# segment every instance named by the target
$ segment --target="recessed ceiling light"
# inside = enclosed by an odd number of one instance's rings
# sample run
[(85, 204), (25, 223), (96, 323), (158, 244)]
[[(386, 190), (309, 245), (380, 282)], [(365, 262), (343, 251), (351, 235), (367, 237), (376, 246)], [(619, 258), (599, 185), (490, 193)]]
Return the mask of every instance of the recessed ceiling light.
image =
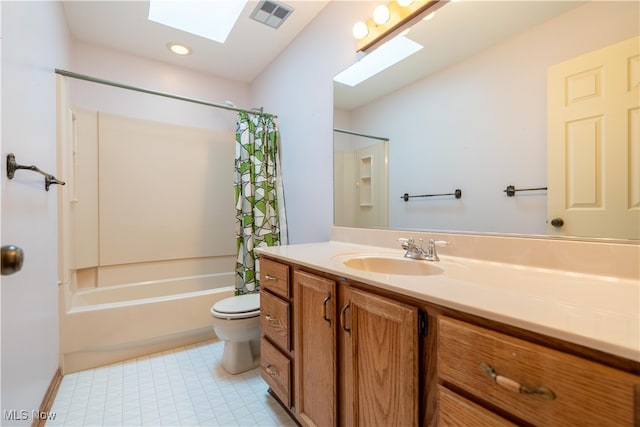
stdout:
[(173, 52), (174, 53), (180, 55), (187, 55), (191, 54), (192, 50), (188, 46), (178, 43), (172, 42), (167, 44), (167, 48)]

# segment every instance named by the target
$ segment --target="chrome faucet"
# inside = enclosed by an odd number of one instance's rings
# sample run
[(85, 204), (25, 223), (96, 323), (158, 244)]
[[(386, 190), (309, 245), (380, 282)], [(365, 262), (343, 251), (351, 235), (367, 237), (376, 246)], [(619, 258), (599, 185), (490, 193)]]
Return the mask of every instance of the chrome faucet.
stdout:
[(440, 260), (437, 254), (436, 245), (439, 244), (449, 244), (445, 241), (436, 241), (433, 239), (429, 239), (426, 251), (422, 246), (422, 239), (419, 239), (420, 243), (420, 247), (416, 246), (413, 238), (400, 238), (401, 246), (406, 252), (404, 257), (417, 260), (440, 261)]

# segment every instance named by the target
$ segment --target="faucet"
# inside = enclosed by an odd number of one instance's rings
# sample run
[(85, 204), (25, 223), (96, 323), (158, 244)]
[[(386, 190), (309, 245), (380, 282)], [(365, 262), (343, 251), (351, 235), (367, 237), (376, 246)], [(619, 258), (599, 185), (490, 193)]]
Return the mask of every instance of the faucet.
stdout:
[(409, 238), (401, 238), (397, 240), (401, 242), (401, 247), (406, 250), (404, 257), (417, 260), (438, 261), (440, 260), (437, 254), (436, 245), (439, 244), (449, 244), (445, 241), (436, 241), (433, 239), (429, 239), (426, 251), (422, 246), (422, 239), (419, 239), (420, 243), (420, 247), (416, 246), (413, 238)]

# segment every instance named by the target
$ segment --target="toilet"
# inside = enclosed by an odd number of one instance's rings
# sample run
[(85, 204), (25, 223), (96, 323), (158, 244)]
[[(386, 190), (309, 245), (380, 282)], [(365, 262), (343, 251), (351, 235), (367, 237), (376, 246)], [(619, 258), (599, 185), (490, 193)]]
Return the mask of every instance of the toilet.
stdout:
[(211, 307), (211, 312), (214, 331), (219, 338), (224, 341), (224, 346), (222, 364), (225, 370), (232, 374), (237, 374), (251, 369), (259, 365), (260, 359), (260, 297), (259, 293), (248, 294), (230, 297), (220, 300)]

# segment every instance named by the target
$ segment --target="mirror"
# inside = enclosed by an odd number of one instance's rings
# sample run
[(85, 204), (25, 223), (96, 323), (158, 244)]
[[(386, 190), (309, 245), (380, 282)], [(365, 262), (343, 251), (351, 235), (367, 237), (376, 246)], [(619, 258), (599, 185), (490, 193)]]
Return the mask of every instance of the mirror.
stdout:
[[(451, 232), (562, 236), (634, 240), (640, 238), (637, 227), (622, 237), (591, 227), (593, 234), (571, 233), (551, 225), (553, 218), (547, 213), (548, 149), (547, 84), (549, 67), (639, 35), (638, 2), (461, 1), (448, 3), (436, 11), (431, 19), (418, 21), (405, 36), (424, 46), (420, 51), (355, 86), (334, 82), (334, 127), (368, 136), (334, 132), (335, 226), (425, 230)], [(370, 190), (387, 192), (367, 199), (378, 203), (378, 212), (363, 219), (355, 211), (373, 211), (372, 204), (362, 203), (363, 177), (356, 173), (369, 160), (371, 171), (380, 168), (381, 174), (369, 176)], [(627, 163), (636, 173), (640, 159), (637, 127), (631, 131), (631, 156)], [(637, 216), (640, 208), (638, 184), (631, 182), (629, 191), (637, 201), (629, 209)], [(365, 146), (370, 151), (378, 145), (378, 155), (358, 154)], [(509, 186), (527, 191), (506, 192)], [(458, 199), (455, 190), (462, 190)]]

